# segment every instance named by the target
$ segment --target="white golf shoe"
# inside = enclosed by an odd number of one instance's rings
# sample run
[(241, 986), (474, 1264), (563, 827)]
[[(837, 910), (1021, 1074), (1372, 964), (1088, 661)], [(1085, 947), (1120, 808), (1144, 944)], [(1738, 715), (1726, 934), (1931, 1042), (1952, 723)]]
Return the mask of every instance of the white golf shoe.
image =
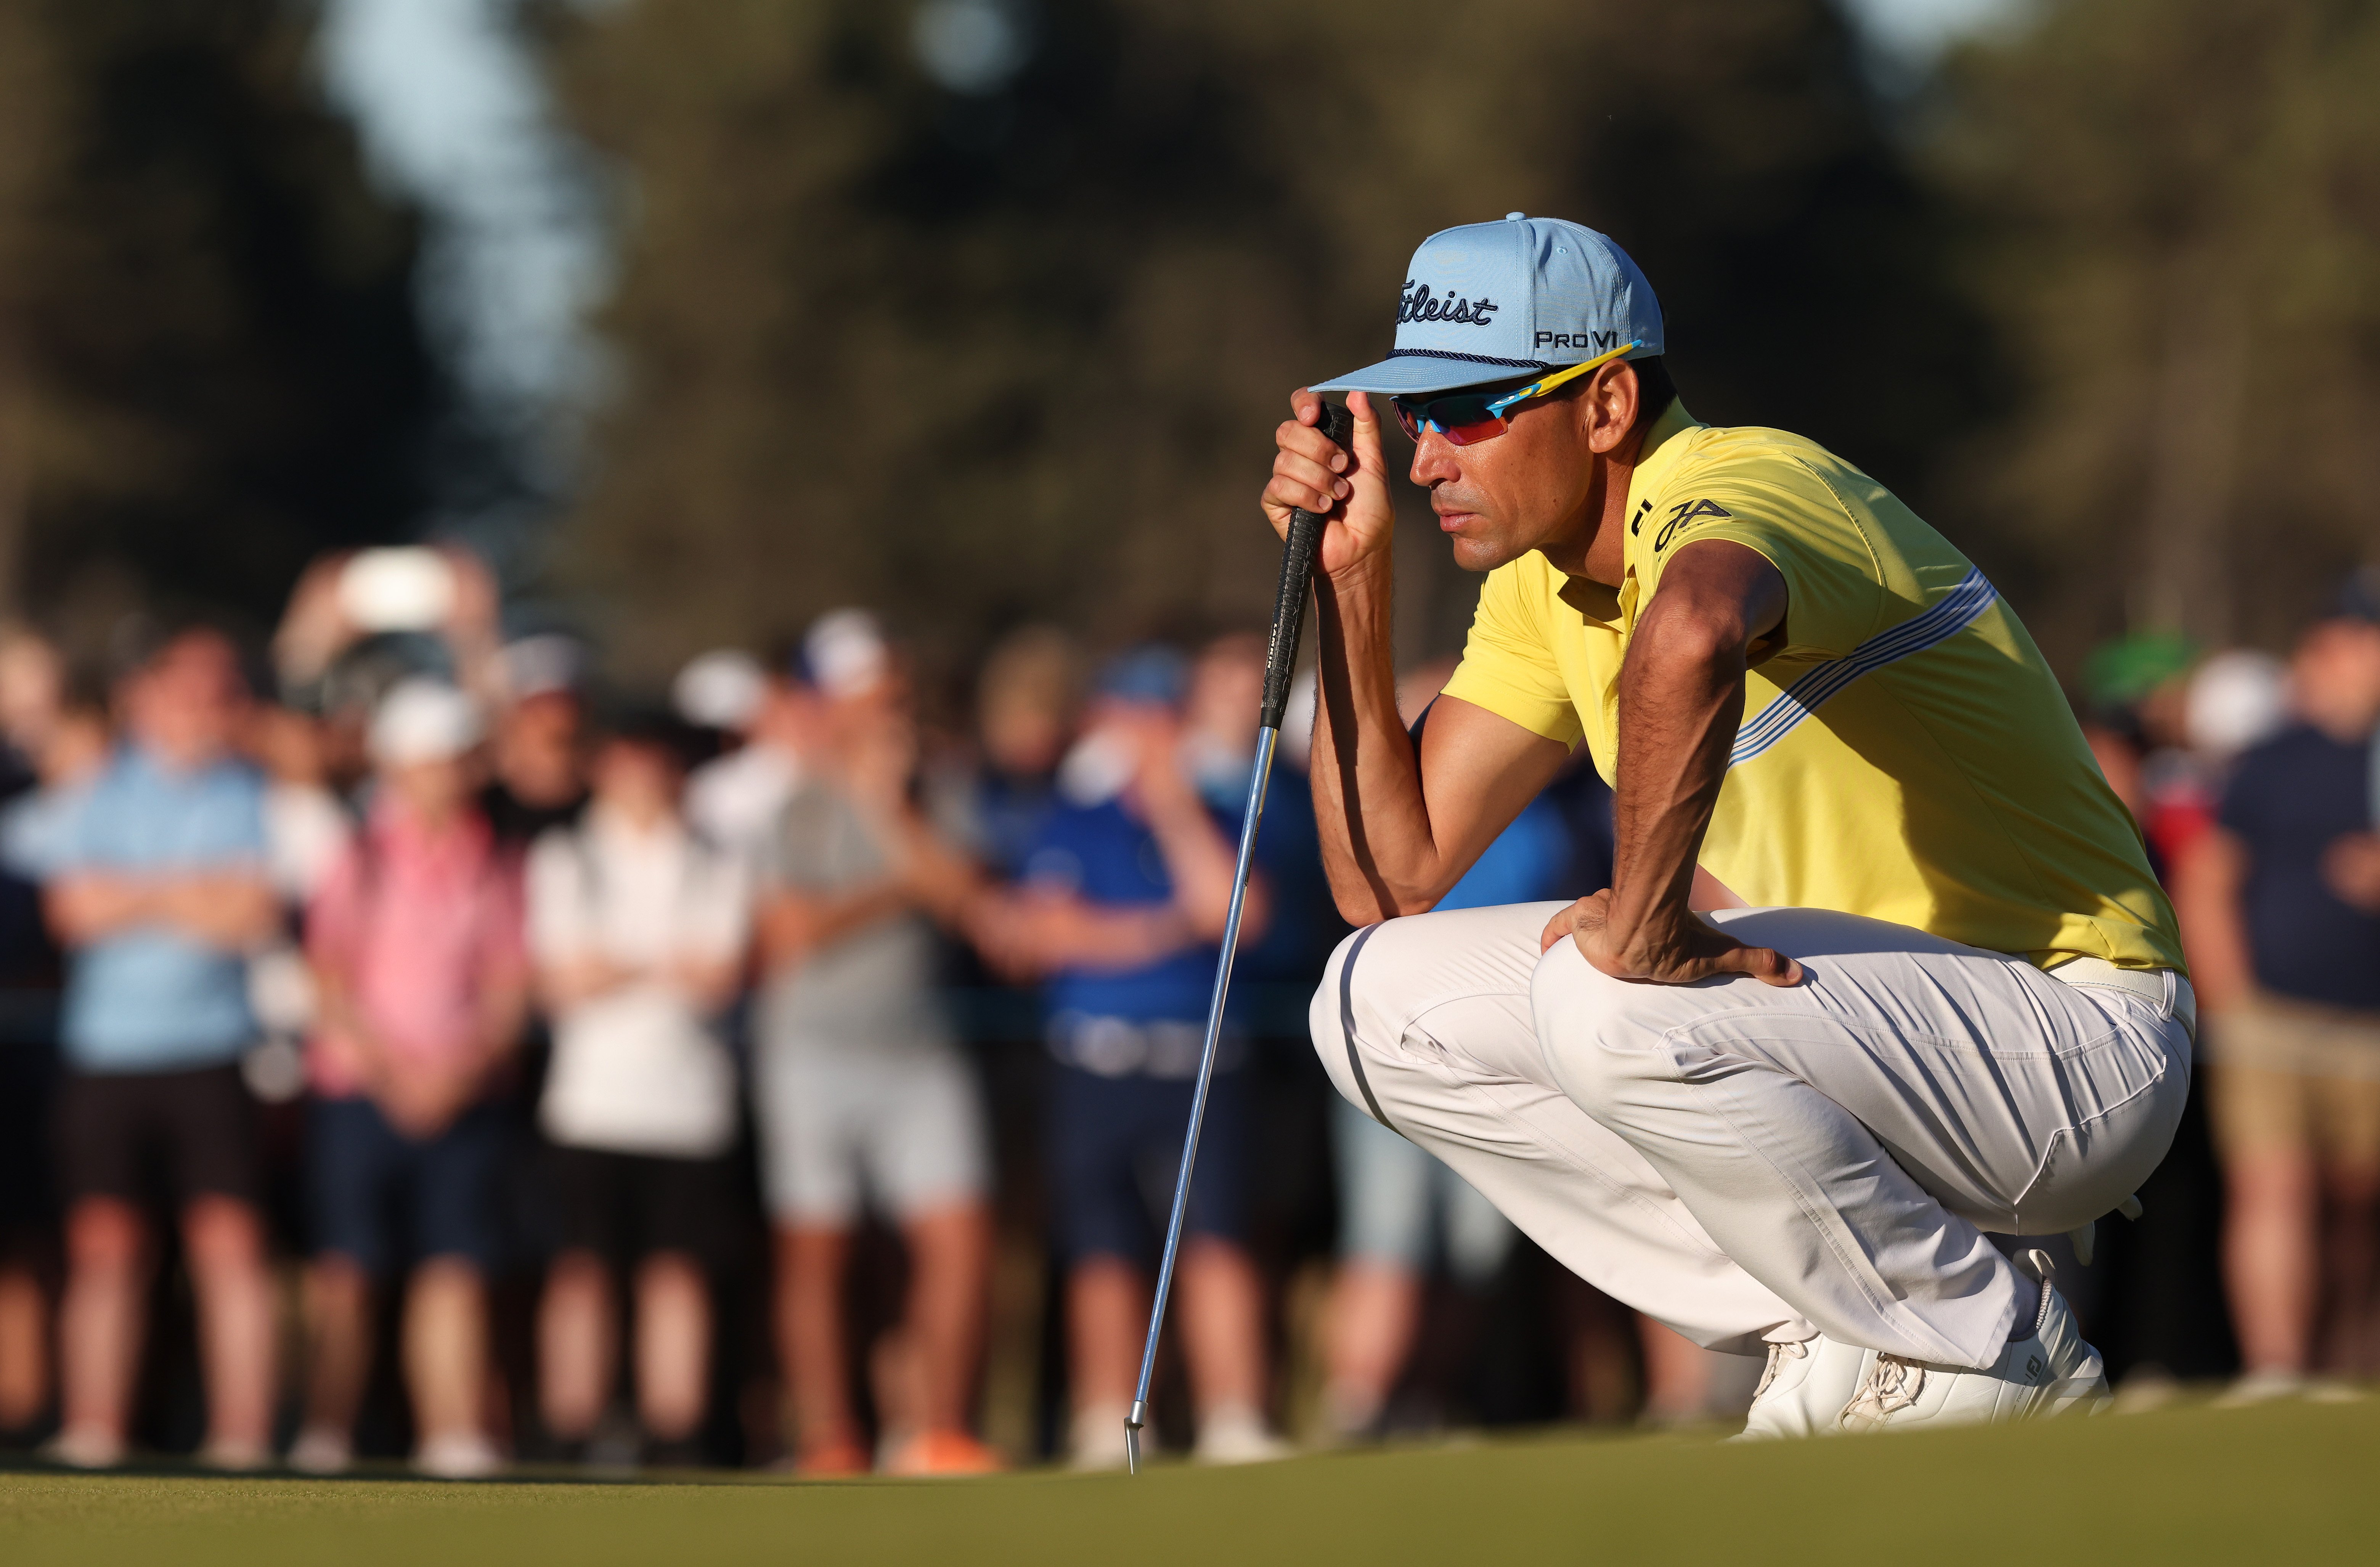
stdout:
[(2107, 1402), (2107, 1386), (2100, 1356), (2082, 1336), (2070, 1308), (2054, 1286), (2052, 1265), (2045, 1253), (2034, 1249), (2022, 1259), (2021, 1271), (2030, 1272), (2041, 1284), (2040, 1302), (2031, 1335), (2008, 1342), (1994, 1367), (1984, 1369), (1926, 1364), (1876, 1351), (1864, 1351), (1858, 1388), (1841, 1415), (1842, 1429), (1856, 1432), (2003, 1422), (2058, 1415), (2077, 1407), (2094, 1413)]
[(1770, 1343), (1767, 1366), (1747, 1414), (1745, 1427), (1733, 1440), (1758, 1440), (1799, 1438), (1840, 1433), (1841, 1415), (1858, 1390), (1867, 1351), (1818, 1337), (1798, 1342)]

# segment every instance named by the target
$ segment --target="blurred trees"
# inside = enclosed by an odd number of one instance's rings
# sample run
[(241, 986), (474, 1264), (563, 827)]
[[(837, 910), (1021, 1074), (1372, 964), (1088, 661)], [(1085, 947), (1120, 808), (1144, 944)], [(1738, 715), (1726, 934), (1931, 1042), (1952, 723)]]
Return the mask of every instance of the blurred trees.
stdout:
[(350, 128), (322, 103), (309, 54), (314, 10), (293, 0), (0, 0), (0, 605), (100, 636), (118, 613), (143, 605), (271, 616), (304, 558), (326, 543), (397, 536), (415, 524), (423, 500), (422, 445), (443, 401), (413, 307), (415, 220), (368, 185)]
[[(1803, 429), (1914, 492), (1930, 453), (1978, 409), (1985, 346), (1977, 323), (1944, 287), (1943, 235), (1876, 125), (1846, 29), (1824, 0), (1515, 0), (1454, 11), (1405, 0), (1062, 0), (887, 5), (872, 0), (631, 0), (558, 22), (565, 101), (623, 175), (621, 285), (601, 320), (621, 375), (589, 492), (564, 536), (570, 569), (610, 600), (625, 664), (650, 674), (704, 644), (764, 638), (832, 601), (869, 601), (945, 651), (966, 649), (1008, 617), (1055, 613), (1099, 637), (1264, 613), (1277, 552), (1253, 508), (1288, 389), (1379, 356), (1411, 249), (1430, 230), (1520, 210), (1572, 216), (1610, 231), (1646, 266), (1670, 314), (1672, 359), (1689, 403), (1703, 418)], [(1468, 614), (1471, 582), (1454, 577), (1416, 496), (1407, 499), (1418, 536), (1407, 580), (1411, 637), (1443, 646)]]
[(2346, 566), (2380, 550), (2380, 6), (2370, 0), (2061, 0), (2009, 43), (1966, 50), (1944, 82), (1932, 166), (1969, 214), (1963, 272), (2019, 373), (2013, 417), (1963, 454), (1962, 511), (1994, 520), (2037, 562), (2029, 617), (2060, 662), (2071, 662), (2090, 638), (2126, 627), (2185, 630), (2204, 642), (2278, 641), (2326, 599)]

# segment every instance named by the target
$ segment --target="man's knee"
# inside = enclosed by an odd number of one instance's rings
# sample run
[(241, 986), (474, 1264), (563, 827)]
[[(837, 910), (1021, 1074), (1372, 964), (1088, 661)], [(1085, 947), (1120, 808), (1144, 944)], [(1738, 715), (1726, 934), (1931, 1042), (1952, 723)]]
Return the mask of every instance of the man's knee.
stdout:
[(1310, 1034), (1318, 1057), (1335, 1087), (1355, 1107), (1378, 1115), (1363, 1063), (1363, 1050), (1392, 1051), (1413, 1017), (1430, 1004), (1432, 988), (1427, 979), (1415, 982), (1417, 943), (1427, 943), (1430, 915), (1390, 919), (1352, 932), (1334, 951), (1309, 1008)]
[(184, 1242), (191, 1267), (202, 1270), (253, 1269), (261, 1265), (264, 1245), (261, 1217), (247, 1202), (219, 1195), (208, 1194), (193, 1197), (184, 1211), (182, 1225)]
[(1339, 944), (1327, 963), (1323, 978), (1309, 1003), (1309, 1033), (1318, 1056), (1335, 1087), (1359, 1105), (1361, 1099), (1349, 1092), (1347, 1053), (1353, 1030), (1352, 1017), (1360, 969), (1349, 969), (1354, 955), (1383, 927), (1371, 925), (1353, 932)]
[(108, 1196), (79, 1198), (70, 1209), (66, 1226), (67, 1248), (70, 1264), (79, 1270), (123, 1270), (138, 1266), (143, 1259), (147, 1239), (147, 1226), (140, 1210), (131, 1204)]

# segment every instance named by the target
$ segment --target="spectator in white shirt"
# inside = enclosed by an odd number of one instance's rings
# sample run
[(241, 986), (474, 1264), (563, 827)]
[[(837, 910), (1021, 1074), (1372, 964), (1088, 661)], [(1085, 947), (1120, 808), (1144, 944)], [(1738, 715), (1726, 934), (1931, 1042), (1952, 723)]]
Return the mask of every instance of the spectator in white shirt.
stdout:
[(735, 996), (747, 941), (750, 888), (741, 862), (693, 835), (680, 815), (684, 734), (659, 720), (625, 727), (603, 742), (594, 761), (594, 800), (579, 825), (551, 830), (535, 844), (528, 869), (528, 929), (541, 994), (554, 1020), (554, 1052), (540, 1111), (558, 1190), (565, 1246), (552, 1263), (539, 1324), (543, 1415), (550, 1433), (566, 1444), (585, 1441), (610, 1403), (616, 1346), (615, 1280), (627, 1278), (634, 1294), (636, 1396), (650, 1458), (691, 1463), (707, 1390), (712, 1319), (706, 1274), (732, 1195), (726, 1160), (736, 1136), (736, 1074), (714, 1020)]

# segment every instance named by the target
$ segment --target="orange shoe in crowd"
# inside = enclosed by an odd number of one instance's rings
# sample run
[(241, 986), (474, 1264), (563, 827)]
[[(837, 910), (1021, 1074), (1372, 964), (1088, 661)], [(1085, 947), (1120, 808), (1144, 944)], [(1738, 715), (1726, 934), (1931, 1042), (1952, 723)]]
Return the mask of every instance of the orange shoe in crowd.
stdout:
[(856, 1442), (846, 1439), (826, 1440), (801, 1448), (794, 1466), (795, 1475), (809, 1477), (844, 1477), (868, 1474), (872, 1466), (867, 1451)]
[(893, 1475), (924, 1476), (981, 1475), (1000, 1472), (1006, 1466), (997, 1452), (965, 1431), (954, 1429), (925, 1431), (904, 1443), (888, 1458), (884, 1472)]

